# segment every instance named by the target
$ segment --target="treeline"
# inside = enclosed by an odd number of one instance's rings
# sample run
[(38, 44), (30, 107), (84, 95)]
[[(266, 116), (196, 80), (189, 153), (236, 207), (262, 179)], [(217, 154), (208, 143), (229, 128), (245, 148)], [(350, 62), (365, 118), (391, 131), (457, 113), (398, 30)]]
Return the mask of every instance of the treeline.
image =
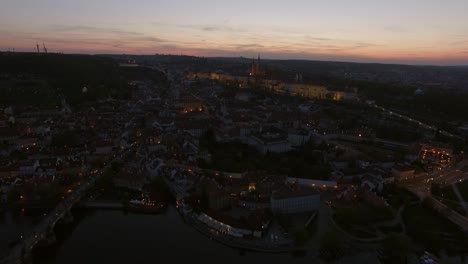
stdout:
[(350, 80), (331, 77), (321, 79), (329, 85), (334, 85), (344, 87), (356, 87), (360, 96), (365, 99), (375, 100), (377, 104), (396, 109), (426, 118), (442, 120), (449, 118), (452, 120), (466, 120), (465, 106), (468, 102), (468, 91), (448, 89), (439, 88), (424, 89), (422, 94), (415, 95), (416, 87), (390, 83), (380, 83), (365, 81)]
[(241, 172), (259, 170), (265, 170), (277, 174), (288, 175), (292, 177), (328, 180), (332, 169), (330, 165), (325, 161), (323, 152), (332, 147), (324, 142), (315, 142), (311, 139), (296, 150), (292, 150), (285, 153), (269, 153), (261, 154), (255, 147), (239, 142), (216, 142), (213, 130), (209, 130), (200, 137), (200, 145), (201, 149), (211, 154), (211, 161), (209, 162), (202, 159), (198, 159), (199, 167), (207, 169), (212, 169), (231, 172)]
[[(128, 69), (124, 67), (119, 67), (118, 63), (111, 58), (87, 55), (42, 54), (28, 53), (0, 53), (0, 103), (5, 103), (47, 105), (57, 104), (62, 97), (73, 105), (78, 105), (85, 101), (91, 101), (107, 97), (120, 98), (127, 98), (130, 94), (128, 81), (134, 79), (147, 79), (159, 82), (168, 82), (163, 74), (143, 68)], [(86, 86), (86, 92), (82, 91)]]

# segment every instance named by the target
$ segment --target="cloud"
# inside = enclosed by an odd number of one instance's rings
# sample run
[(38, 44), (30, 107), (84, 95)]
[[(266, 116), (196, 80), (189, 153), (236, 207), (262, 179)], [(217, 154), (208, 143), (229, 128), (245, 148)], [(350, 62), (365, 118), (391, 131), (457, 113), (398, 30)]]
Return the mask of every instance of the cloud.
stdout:
[[(397, 56), (421, 60), (417, 55), (421, 55), (420, 50), (413, 49), (400, 51), (396, 54), (381, 54), (377, 51), (385, 50), (385, 46), (373, 42), (373, 40), (365, 41), (343, 34), (336, 37), (331, 33), (324, 32), (320, 34), (308, 31), (304, 33), (297, 29), (289, 29), (285, 27), (271, 27), (267, 28), (260, 25), (229, 25), (228, 21), (219, 25), (205, 24), (151, 24), (154, 34), (150, 31), (141, 31), (148, 25), (142, 26), (117, 28), (108, 26), (80, 25), (48, 25), (42, 26), (41, 30), (15, 30), (7, 28), (0, 29), (0, 34), (3, 38), (4, 46), (11, 43), (21, 43), (22, 48), (32, 50), (37, 42), (44, 42), (50, 50), (70, 52), (95, 53), (136, 53), (140, 54), (169, 53), (205, 56), (251, 56), (260, 53), (262, 57), (279, 58), (334, 60), (376, 60), (369, 57), (389, 60), (386, 56)], [(447, 41), (460, 46), (452, 51), (465, 59), (468, 52), (462, 43), (468, 43), (467, 36), (460, 36)], [(407, 52), (416, 50), (414, 54)]]
[(201, 29), (204, 31), (210, 31), (208, 32), (215, 31), (220, 31), (221, 29), (222, 28), (211, 26), (203, 26)]
[(466, 40), (461, 40), (453, 42), (450, 43), (450, 45), (454, 46), (458, 46), (466, 44), (468, 44), (468, 40), (464, 39)]
[(242, 33), (249, 32), (249, 30), (243, 27), (234, 27), (226, 25), (195, 25), (191, 27), (193, 28), (200, 29), (203, 31), (208, 32), (223, 32), (238, 33)]
[(150, 36), (142, 36), (140, 37), (130, 38), (135, 41), (150, 42), (164, 42), (169, 41), (158, 37)]
[(388, 32), (397, 33), (401, 33), (409, 31), (407, 29), (400, 26), (392, 25), (388, 25), (390, 26), (385, 26), (383, 29)]
[(249, 49), (253, 48), (257, 49), (260, 48), (264, 48), (265, 46), (261, 44), (253, 43), (249, 43), (247, 44), (237, 44), (231, 45), (234, 47), (240, 49), (244, 49), (249, 48)]
[(45, 31), (40, 34), (34, 32), (30, 32), (21, 38), (34, 41), (45, 42), (60, 48), (67, 46), (79, 47), (81, 49), (95, 49), (99, 47), (104, 50), (106, 46), (111, 50), (116, 49), (128, 49), (128, 50), (150, 46), (154, 43), (160, 43), (167, 42), (168, 40), (155, 36), (148, 35), (139, 32), (107, 27), (99, 27), (83, 25), (49, 25)]
[(243, 27), (237, 26), (231, 26), (227, 25), (227, 21), (226, 23), (217, 25), (211, 24), (174, 24), (170, 25), (164, 24), (156, 24), (154, 25), (161, 26), (171, 26), (179, 28), (187, 29), (191, 29), (202, 32), (229, 32), (233, 33), (237, 32), (240, 33), (244, 32), (248, 32), (249, 30)]
[[(321, 35), (302, 35), (302, 31), (296, 28), (291, 28), (278, 26), (273, 28), (271, 26), (253, 25), (229, 25), (228, 22), (217, 24), (178, 24), (152, 23), (154, 27), (164, 29), (183, 30), (186, 37), (191, 39), (189, 46), (184, 48), (198, 48), (222, 50), (227, 51), (236, 50), (261, 52), (264, 50), (274, 50), (279, 52), (286, 51), (304, 51), (308, 52), (312, 50), (319, 53), (334, 52), (350, 52), (354, 50), (369, 48), (377, 44), (354, 40), (340, 39), (336, 39)], [(168, 43), (184, 46), (182, 42), (168, 39)]]
[(316, 52), (347, 52), (355, 50), (378, 46), (378, 45), (374, 43), (364, 42), (358, 40), (333, 38), (317, 37), (307, 35), (303, 37), (303, 41), (294, 42), (293, 46), (309, 50), (313, 50)]
[(335, 39), (328, 38), (318, 37), (314, 37), (307, 35), (305, 37), (306, 40), (313, 41), (332, 41)]
[(111, 34), (131, 36), (140, 36), (145, 35), (142, 33), (133, 31), (129, 31), (116, 28), (97, 27), (93, 26), (79, 25), (50, 25), (48, 29), (53, 32), (66, 33), (74, 33), (97, 34)]

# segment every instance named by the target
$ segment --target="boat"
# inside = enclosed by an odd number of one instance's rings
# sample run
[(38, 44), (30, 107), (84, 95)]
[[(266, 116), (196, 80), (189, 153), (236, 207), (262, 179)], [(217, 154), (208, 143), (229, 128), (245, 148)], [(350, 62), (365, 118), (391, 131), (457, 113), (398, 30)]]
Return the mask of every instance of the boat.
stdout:
[(150, 201), (146, 200), (130, 200), (128, 204), (128, 210), (132, 212), (141, 213), (159, 213), (163, 212), (166, 208), (166, 204), (161, 202)]

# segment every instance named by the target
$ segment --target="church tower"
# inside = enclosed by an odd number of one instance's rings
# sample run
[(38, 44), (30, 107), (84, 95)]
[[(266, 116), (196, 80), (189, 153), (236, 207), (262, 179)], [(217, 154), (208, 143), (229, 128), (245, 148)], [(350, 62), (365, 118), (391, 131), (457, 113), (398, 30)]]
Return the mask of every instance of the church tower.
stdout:
[(264, 73), (261, 67), (260, 55), (259, 54), (256, 62), (253, 58), (250, 71), (250, 76), (258, 77), (259, 76), (263, 75)]

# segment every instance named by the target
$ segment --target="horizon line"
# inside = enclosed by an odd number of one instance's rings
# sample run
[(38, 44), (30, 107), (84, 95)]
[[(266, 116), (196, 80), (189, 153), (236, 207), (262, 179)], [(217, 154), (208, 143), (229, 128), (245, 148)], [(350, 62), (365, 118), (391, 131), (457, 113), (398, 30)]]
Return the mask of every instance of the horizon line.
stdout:
[[(251, 59), (244, 56), (201, 56), (184, 54), (164, 53), (143, 54), (121, 53), (89, 53), (85, 52), (81, 53), (65, 52), (51, 52), (43, 53), (45, 52), (27, 51), (22, 51), (0, 50), (0, 53), (14, 53), (47, 54), (79, 55), (102, 56), (168, 56), (172, 56), (201, 58), (205, 58), (218, 59), (216, 58), (233, 59), (240, 58), (247, 59)], [(368, 64), (391, 65), (407, 66), (422, 67), (468, 67), (468, 63), (464, 64), (430, 64), (432, 63), (424, 64), (417, 64), (397, 62), (385, 62), (376, 60), (374, 61), (356, 61), (334, 60), (318, 60), (303, 58), (304, 59), (292, 58), (277, 58), (261, 57), (260, 55), (260, 59), (264, 60), (277, 61), (296, 61), (319, 62), (332, 62), (339, 63), (362, 64)]]

